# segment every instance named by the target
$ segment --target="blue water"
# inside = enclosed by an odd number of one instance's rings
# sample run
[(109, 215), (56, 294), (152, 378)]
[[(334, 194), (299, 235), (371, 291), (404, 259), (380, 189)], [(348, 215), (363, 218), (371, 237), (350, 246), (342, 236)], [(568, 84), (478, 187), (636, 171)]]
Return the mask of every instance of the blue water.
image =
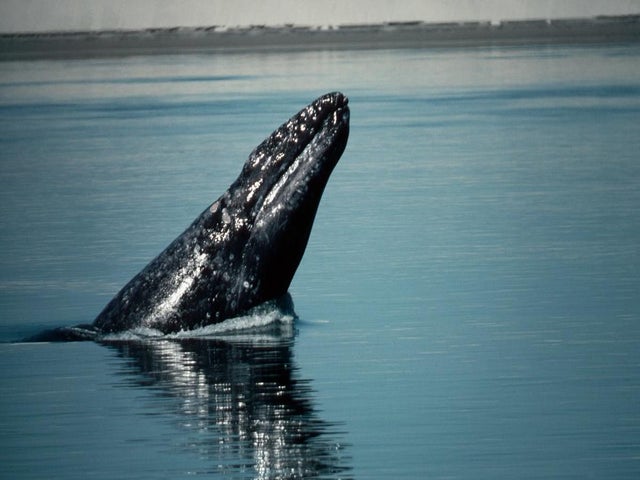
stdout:
[(290, 332), (210, 340), (45, 344), (1, 343), (0, 352), (0, 477), (13, 479), (212, 478), (469, 478), (639, 478), (640, 464), (640, 45), (623, 45), (165, 56), (0, 63), (0, 341), (11, 342), (49, 327), (90, 322), (115, 292), (176, 236), (234, 180), (250, 151), (279, 124), (321, 93), (339, 89), (351, 97), (351, 138), (324, 194), (306, 253), (290, 289), (299, 317)]

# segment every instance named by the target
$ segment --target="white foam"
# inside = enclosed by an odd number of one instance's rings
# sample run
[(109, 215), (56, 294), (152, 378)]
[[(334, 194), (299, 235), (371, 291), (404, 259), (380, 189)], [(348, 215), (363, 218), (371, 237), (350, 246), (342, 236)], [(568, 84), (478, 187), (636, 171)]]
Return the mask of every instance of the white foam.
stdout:
[(222, 322), (191, 330), (185, 330), (175, 333), (166, 335), (165, 338), (175, 339), (192, 338), (215, 337), (237, 333), (245, 333), (262, 331), (270, 327), (289, 326), (293, 324), (294, 319), (293, 315), (283, 313), (276, 309), (265, 312), (256, 312), (247, 315), (226, 320)]
[(104, 335), (99, 339), (108, 341), (155, 340), (153, 339), (172, 340), (206, 338), (228, 339), (232, 336), (237, 339), (245, 338), (249, 336), (255, 340), (257, 336), (261, 338), (265, 336), (270, 337), (277, 333), (282, 336), (292, 336), (295, 316), (292, 312), (284, 311), (277, 306), (275, 302), (268, 302), (252, 309), (245, 315), (229, 319), (222, 322), (190, 330), (182, 330), (178, 332), (166, 334), (155, 329), (140, 327), (121, 332)]
[(109, 341), (119, 341), (142, 340), (158, 338), (162, 338), (166, 335), (159, 330), (148, 328), (140, 327), (120, 332), (107, 334), (99, 337), (100, 340)]

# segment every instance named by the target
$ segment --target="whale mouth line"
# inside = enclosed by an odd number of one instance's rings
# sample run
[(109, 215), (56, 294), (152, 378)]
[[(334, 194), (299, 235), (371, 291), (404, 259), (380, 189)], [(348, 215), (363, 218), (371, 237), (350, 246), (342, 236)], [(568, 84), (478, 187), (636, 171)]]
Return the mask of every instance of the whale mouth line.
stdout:
[(293, 155), (287, 155), (286, 151), (277, 153), (288, 160), (287, 169), (313, 145), (327, 149), (338, 140), (340, 133), (348, 127), (350, 111), (348, 105), (348, 98), (341, 94), (334, 93), (326, 95), (317, 100), (288, 121), (275, 134), (276, 140), (280, 134), (289, 137), (285, 145), (285, 150), (291, 148)]
[[(321, 178), (327, 179), (345, 147), (348, 136), (350, 114), (347, 97), (337, 91), (320, 97), (300, 111), (277, 129), (251, 152), (238, 178), (231, 186), (225, 195), (212, 204), (210, 208), (212, 213), (216, 213), (220, 207), (233, 202), (244, 202), (244, 219), (249, 223), (253, 222), (267, 210), (292, 204), (298, 196), (306, 190), (309, 183)], [(230, 222), (231, 218), (227, 215), (226, 219)]]
[[(326, 168), (331, 171), (337, 162), (338, 158), (325, 154), (338, 144), (348, 126), (350, 113), (346, 97), (344, 104), (327, 113), (323, 120), (316, 125), (310, 125), (309, 134), (302, 141), (298, 141), (298, 147), (296, 153), (290, 159), (286, 166), (256, 206), (257, 216), (277, 199), (283, 190), (294, 187), (298, 188), (309, 181), (309, 177)], [(301, 123), (298, 128), (309, 124)], [(331, 162), (332, 157), (336, 160)]]

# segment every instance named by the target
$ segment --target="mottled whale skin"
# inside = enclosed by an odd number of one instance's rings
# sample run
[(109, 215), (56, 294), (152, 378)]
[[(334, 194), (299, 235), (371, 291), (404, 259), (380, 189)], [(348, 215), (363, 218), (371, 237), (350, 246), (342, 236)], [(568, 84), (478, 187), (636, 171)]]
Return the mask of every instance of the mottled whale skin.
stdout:
[(197, 328), (238, 316), (265, 302), (285, 296), (304, 252), (323, 191), (332, 172), (346, 146), (349, 130), (349, 111), (347, 98), (339, 92), (323, 95), (296, 114), (253, 150), (235, 182), (214, 202), (203, 211), (187, 229), (120, 290), (97, 317), (90, 330), (105, 334), (137, 328), (150, 328), (166, 333)]

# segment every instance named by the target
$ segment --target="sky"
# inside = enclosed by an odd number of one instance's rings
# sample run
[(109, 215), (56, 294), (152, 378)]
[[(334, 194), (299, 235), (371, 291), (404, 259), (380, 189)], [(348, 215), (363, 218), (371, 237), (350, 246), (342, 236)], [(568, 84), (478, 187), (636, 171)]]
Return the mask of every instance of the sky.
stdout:
[(87, 0), (0, 0), (0, 33), (160, 28), (180, 26), (189, 27), (218, 25), (233, 26), (298, 24), (315, 26), (421, 20), (427, 22), (475, 21), (493, 21), (534, 18), (541, 19), (588, 17), (608, 15), (640, 14), (640, 0), (321, 0)]

